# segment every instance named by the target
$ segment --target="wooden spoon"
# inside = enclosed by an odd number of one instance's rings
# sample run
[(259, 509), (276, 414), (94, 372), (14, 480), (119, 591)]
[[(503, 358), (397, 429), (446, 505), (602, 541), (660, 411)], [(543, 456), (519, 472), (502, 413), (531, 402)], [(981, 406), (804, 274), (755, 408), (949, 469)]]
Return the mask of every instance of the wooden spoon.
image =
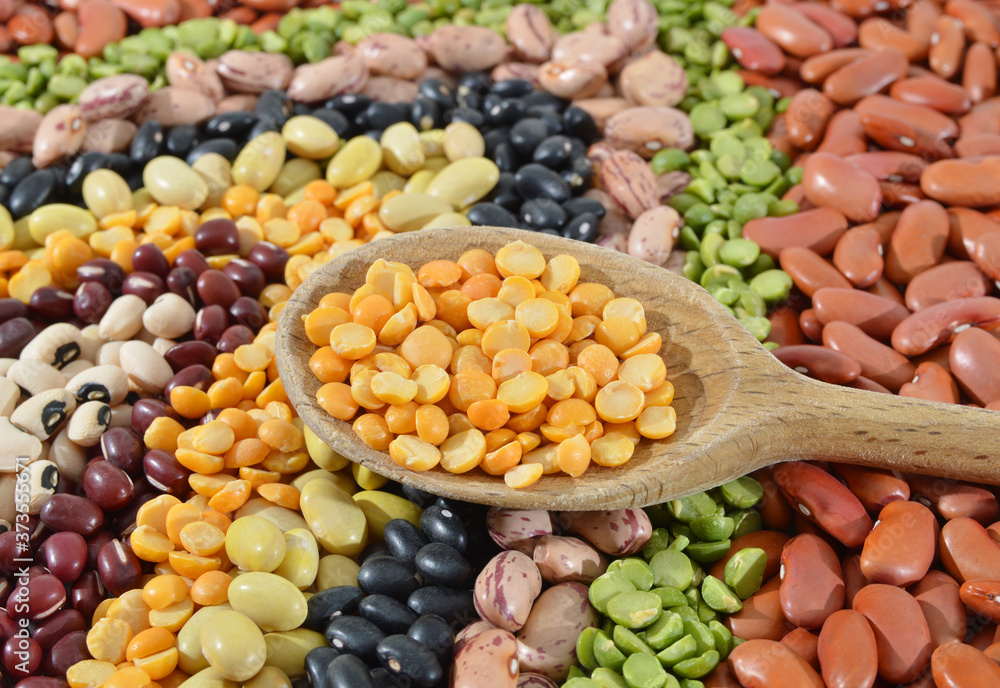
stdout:
[[(296, 290), (280, 321), (277, 338), (277, 365), (288, 396), (306, 425), (337, 452), (388, 478), (446, 497), (513, 508), (563, 510), (597, 510), (649, 505), (708, 489), (771, 464), (794, 459), (824, 459), (980, 482), (1000, 483), (1000, 414), (958, 405), (942, 404), (830, 385), (805, 377), (780, 363), (704, 289), (685, 278), (622, 253), (558, 237), (512, 229), (462, 227), (401, 234), (362, 246), (322, 266)], [(305, 337), (303, 319), (328, 292), (350, 292), (364, 284), (367, 268), (378, 258), (406, 263), (415, 269), (436, 258), (457, 260), (467, 249), (482, 248), (492, 253), (518, 238), (537, 247), (549, 258), (562, 252), (577, 257), (581, 267), (581, 280), (608, 284), (618, 296), (636, 297), (645, 307), (648, 330), (661, 333), (668, 377), (675, 387), (676, 433), (662, 441), (642, 440), (630, 462), (614, 469), (592, 465), (580, 478), (548, 474), (526, 490), (509, 489), (501, 477), (490, 476), (477, 469), (460, 476), (438, 469), (416, 473), (395, 464), (386, 453), (374, 451), (357, 438), (350, 424), (332, 418), (316, 404), (315, 393), (321, 385), (307, 365), (317, 348)]]

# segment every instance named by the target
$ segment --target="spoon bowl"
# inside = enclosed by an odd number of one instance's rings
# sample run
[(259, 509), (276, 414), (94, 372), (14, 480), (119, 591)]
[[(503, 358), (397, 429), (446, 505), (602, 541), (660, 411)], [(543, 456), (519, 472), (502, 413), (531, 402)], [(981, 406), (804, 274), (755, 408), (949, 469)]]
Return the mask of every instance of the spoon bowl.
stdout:
[[(1000, 414), (828, 385), (795, 373), (776, 360), (727, 310), (698, 285), (678, 275), (622, 253), (563, 238), (507, 228), (461, 227), (398, 234), (363, 246), (334, 259), (317, 270), (294, 293), (281, 316), (276, 341), (277, 366), (287, 394), (305, 424), (338, 453), (386, 477), (444, 497), (512, 508), (562, 510), (590, 510), (645, 506), (707, 489), (782, 460), (822, 458), (983, 482), (1000, 482)], [(314, 398), (321, 385), (307, 365), (317, 348), (305, 335), (303, 319), (328, 292), (352, 292), (363, 284), (368, 268), (377, 258), (405, 263), (415, 269), (436, 258), (457, 260), (465, 251), (478, 247), (493, 253), (517, 239), (539, 248), (547, 259), (562, 253), (574, 256), (581, 266), (580, 282), (600, 282), (644, 305), (648, 331), (661, 334), (668, 379), (675, 387), (676, 432), (665, 440), (640, 442), (632, 458), (622, 467), (591, 466), (582, 476), (546, 475), (527, 489), (509, 489), (501, 478), (476, 470), (456, 476), (440, 468), (415, 473), (394, 463), (386, 452), (374, 451), (358, 438), (349, 423), (330, 417)]]

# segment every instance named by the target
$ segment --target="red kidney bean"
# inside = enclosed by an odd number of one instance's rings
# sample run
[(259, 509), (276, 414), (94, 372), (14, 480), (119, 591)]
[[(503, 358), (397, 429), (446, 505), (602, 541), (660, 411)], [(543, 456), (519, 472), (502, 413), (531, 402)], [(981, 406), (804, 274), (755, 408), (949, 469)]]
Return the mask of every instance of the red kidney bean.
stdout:
[(897, 50), (890, 48), (866, 56), (842, 67), (827, 78), (824, 83), (824, 93), (839, 105), (852, 105), (865, 96), (872, 95), (880, 92), (896, 80), (904, 77), (909, 64), (905, 55)]
[(846, 279), (854, 286), (861, 288), (869, 287), (877, 281), (881, 275), (884, 267), (884, 261), (882, 256), (881, 235), (872, 225), (859, 225), (846, 231), (838, 241), (833, 253), (833, 264)]
[(1000, 398), (1000, 368), (995, 364), (1000, 358), (1000, 341), (989, 333), (977, 328), (970, 328), (958, 334), (952, 343), (950, 354), (951, 370), (962, 387), (977, 404), (986, 405)]
[(817, 290), (813, 296), (813, 307), (817, 317), (824, 326), (836, 321), (846, 322), (855, 325), (871, 337), (882, 340), (889, 340), (894, 329), (909, 315), (909, 311), (903, 306), (895, 301), (860, 290), (845, 288), (824, 288)]
[(232, 279), (244, 296), (255, 298), (259, 295), (266, 283), (263, 271), (254, 263), (248, 260), (240, 259), (232, 259), (223, 268), (223, 272)]
[(848, 464), (830, 464), (834, 471), (843, 479), (847, 486), (868, 511), (879, 511), (888, 504), (898, 500), (908, 500), (910, 496), (910, 488), (906, 481), (895, 472), (884, 469)]
[(170, 271), (171, 267), (167, 259), (160, 248), (156, 244), (149, 243), (141, 245), (134, 250), (132, 257), (133, 269), (137, 271), (152, 273), (161, 279), (165, 279)]
[(763, 252), (776, 258), (783, 249), (791, 247), (807, 247), (822, 256), (830, 253), (847, 227), (847, 219), (841, 212), (828, 208), (817, 208), (786, 217), (768, 217), (751, 220), (745, 224), (743, 236), (758, 244)]
[(992, 297), (972, 297), (933, 305), (909, 316), (898, 325), (892, 335), (892, 344), (894, 349), (907, 356), (915, 356), (926, 352), (948, 341), (956, 334), (972, 326), (995, 326), (1000, 320), (1000, 299)]
[(963, 26), (961, 22), (950, 16), (941, 16), (936, 21), (928, 56), (928, 62), (931, 69), (942, 78), (949, 79), (955, 75), (961, 66), (963, 56), (965, 49), (965, 39)]
[(962, 85), (973, 103), (978, 103), (992, 97), (996, 93), (997, 77), (997, 65), (994, 51), (986, 43), (975, 43), (967, 49), (962, 75)]
[(756, 29), (787, 52), (797, 57), (807, 57), (828, 51), (834, 48), (832, 35), (791, 6), (772, 4), (762, 8), (755, 22)]
[(44, 504), (40, 513), (42, 523), (54, 531), (71, 531), (87, 537), (96, 532), (103, 524), (103, 513), (98, 506), (88, 499), (74, 495), (64, 494), (55, 494)]
[(770, 332), (765, 342), (773, 342), (778, 344), (782, 347), (801, 345), (806, 343), (805, 337), (799, 326), (797, 310), (786, 307), (777, 307), (767, 316), (771, 327)]
[(773, 352), (776, 358), (790, 368), (825, 382), (836, 384), (845, 384), (855, 379), (860, 375), (861, 367), (858, 362), (845, 355), (825, 347), (812, 345), (800, 345), (798, 346), (783, 346)]
[(930, 631), (932, 648), (948, 643), (965, 641), (967, 627), (965, 607), (960, 597), (959, 584), (950, 576), (942, 571), (931, 570), (909, 590), (919, 604)]
[(861, 115), (861, 125), (866, 135), (880, 145), (890, 150), (899, 151), (919, 155), (931, 161), (954, 157), (954, 152), (950, 145), (930, 130), (899, 117), (870, 112)]
[(108, 461), (102, 459), (90, 462), (84, 474), (82, 484), (86, 497), (99, 507), (106, 511), (117, 511), (129, 503), (134, 498), (134, 486), (130, 477), (122, 470)]
[(878, 654), (875, 636), (870, 625), (864, 616), (850, 609), (842, 609), (831, 614), (824, 624), (818, 639), (817, 652), (824, 682), (827, 688), (870, 688), (875, 684), (878, 668)]
[(915, 398), (944, 403), (958, 403), (959, 399), (958, 388), (950, 373), (938, 364), (932, 361), (924, 361), (917, 366), (913, 380), (903, 385), (898, 392), (900, 396)]
[(950, 207), (948, 211), (950, 226), (948, 245), (949, 252), (958, 258), (963, 260), (970, 259), (972, 254), (976, 253), (976, 247), (981, 237), (987, 234), (1000, 231), (1000, 222), (995, 221), (991, 216), (969, 208), (957, 207)]
[(47, 652), (64, 636), (70, 633), (88, 629), (88, 624), (80, 612), (74, 609), (63, 609), (50, 617), (35, 628), (32, 634), (33, 639)]
[(820, 667), (818, 659), (818, 636), (815, 634), (803, 628), (796, 628), (785, 635), (780, 642), (793, 650), (816, 670), (819, 671)]
[(1000, 22), (990, 9), (983, 5), (972, 0), (949, 0), (945, 6), (946, 14), (957, 18), (972, 40), (985, 42), (994, 47), (1000, 45)]
[(996, 571), (1000, 570), (1000, 543), (992, 539), (984, 527), (975, 520), (965, 517), (959, 517), (949, 521), (942, 527), (939, 542), (941, 560), (945, 568), (958, 582), (963, 583), (967, 580), (992, 580), (996, 575)]
[(730, 548), (722, 558), (713, 564), (710, 570), (711, 575), (718, 577), (723, 576), (726, 563), (740, 550), (746, 548), (758, 548), (763, 550), (766, 556), (763, 580), (768, 581), (779, 572), (781, 555), (782, 550), (790, 538), (786, 533), (770, 530), (761, 530), (746, 534), (732, 540)]
[(882, 201), (882, 194), (877, 180), (868, 173), (837, 156), (829, 153), (818, 152), (809, 156), (804, 166), (803, 187), (807, 199), (815, 205), (837, 209), (853, 222), (865, 222), (873, 220), (878, 216)]
[(44, 544), (46, 566), (53, 575), (66, 584), (71, 584), (80, 577), (86, 565), (87, 555), (86, 542), (81, 534), (70, 532), (61, 532), (53, 534), (47, 538)]
[(977, 242), (975, 248), (971, 256), (973, 260), (988, 278), (996, 281), (1000, 281), (1000, 233), (983, 234)]
[(850, 288), (850, 283), (832, 266), (812, 250), (802, 247), (790, 247), (782, 250), (779, 255), (779, 261), (782, 267), (792, 278), (799, 290), (810, 297), (819, 289), (825, 287), (835, 287)]
[(793, 518), (792, 508), (782, 495), (780, 489), (772, 476), (770, 468), (755, 471), (752, 475), (763, 486), (763, 495), (758, 505), (765, 527), (778, 531), (787, 530), (791, 525)]
[(962, 601), (973, 613), (996, 622), (1000, 622), (1000, 580), (982, 580), (980, 581), (967, 581), (960, 587), (960, 597)]
[(781, 582), (776, 576), (763, 585), (759, 591), (743, 602), (743, 608), (725, 619), (724, 623), (735, 636), (748, 640), (761, 639), (778, 641), (792, 628), (785, 618), (782, 609), (779, 590)]
[[(871, 95), (858, 102), (854, 109), (862, 116), (869, 115), (873, 116), (879, 115), (895, 120), (899, 120), (912, 127), (922, 130), (922, 136), (942, 139), (950, 139), (958, 136), (959, 128), (953, 119), (928, 107), (904, 102), (882, 95)], [(933, 141), (923, 141), (924, 146), (934, 146)], [(915, 152), (903, 150), (902, 152)]]
[(785, 67), (785, 55), (775, 43), (755, 29), (748, 27), (729, 27), (722, 32), (721, 38), (737, 62), (745, 68), (762, 74), (771, 75), (779, 74)]
[(788, 137), (797, 148), (808, 151), (816, 148), (819, 144), (823, 134), (835, 110), (835, 106), (829, 98), (819, 91), (812, 89), (803, 89), (794, 95), (787, 109), (785, 120)]
[(927, 573), (934, 559), (937, 536), (937, 525), (933, 512), (918, 502), (898, 500), (886, 505), (881, 511), (877, 522), (865, 541), (860, 560), (861, 571), (871, 583), (883, 583), (896, 586), (906, 586), (917, 582)]
[(928, 664), (931, 652), (930, 632), (917, 601), (906, 591), (893, 586), (873, 583), (861, 589), (854, 598), (853, 609), (866, 617), (871, 625), (875, 636), (878, 654), (878, 674), (885, 680), (898, 683), (908, 683), (917, 678)]
[(947, 520), (964, 517), (971, 518), (985, 525), (993, 522), (1000, 517), (1000, 507), (996, 498), (990, 490), (970, 483), (943, 479), (917, 474), (908, 474), (907, 479), (910, 485), (912, 494), (923, 499), (940, 515)]
[(910, 62), (921, 62), (927, 56), (929, 44), (927, 40), (913, 34), (882, 17), (873, 17), (864, 20), (858, 27), (858, 42), (861, 47), (874, 51), (889, 49), (896, 49), (903, 53)]
[(48, 675), (65, 676), (70, 667), (79, 662), (91, 659), (86, 643), (87, 630), (75, 630), (58, 639), (47, 653), (42, 667)]
[(810, 308), (802, 311), (800, 315), (799, 324), (801, 329), (806, 337), (811, 341), (818, 343), (822, 343), (822, 337), (823, 325), (817, 317), (814, 310)]
[(952, 261), (930, 268), (914, 277), (907, 286), (905, 296), (907, 307), (915, 312), (940, 303), (968, 298), (985, 296), (992, 291), (992, 285), (971, 261)]
[(906, 15), (906, 27), (909, 32), (931, 42), (937, 19), (943, 14), (937, 3), (932, 0), (918, 0), (909, 6)]
[(858, 591), (870, 583), (861, 571), (859, 554), (853, 554), (846, 557), (842, 563), (842, 568), (845, 586), (845, 608), (850, 608)]
[(923, 174), (921, 180), (921, 188), (930, 197), (950, 205), (969, 206), (975, 207), (1000, 204), (1000, 184), (996, 184), (1000, 176), (1000, 156), (985, 156), (981, 158), (946, 160), (932, 163)]
[(981, 133), (964, 136), (957, 141), (954, 146), (956, 157), (963, 158), (968, 158), (986, 155), (1000, 155), (1000, 135), (989, 133)]
[(849, 323), (837, 321), (823, 327), (823, 344), (852, 357), (862, 365), (862, 375), (870, 379), (894, 392), (898, 392), (901, 386), (913, 379), (915, 368), (908, 359), (893, 349), (870, 337), (859, 328)]
[(774, 480), (793, 507), (828, 533), (849, 547), (860, 547), (872, 524), (870, 518), (857, 498), (842, 484), (821, 468), (799, 461), (793, 461), (776, 465), (771, 469)]
[(937, 688), (986, 688), (1000, 684), (1000, 667), (991, 658), (972, 646), (958, 643), (941, 646), (935, 650), (931, 658), (932, 675)]
[(765, 639), (753, 639), (743, 643), (733, 649), (728, 658), (729, 669), (738, 680), (740, 684), (746, 688), (823, 688), (823, 682), (819, 675), (808, 663), (792, 649), (781, 643)]
[(882, 385), (864, 376), (860, 376), (846, 386), (857, 389), (879, 393), (891, 394), (892, 392)]
[(898, 284), (906, 284), (918, 274), (938, 264), (943, 256), (949, 232), (948, 214), (941, 205), (933, 201), (922, 201), (909, 206), (902, 211), (890, 241), (885, 270), (886, 277)]
[[(811, 84), (822, 84), (826, 78), (841, 68), (869, 55), (870, 51), (860, 48), (842, 48), (825, 53), (812, 56), (805, 60), (800, 67), (799, 74), (804, 81)], [(851, 21), (852, 28), (855, 25)]]
[(930, 107), (940, 112), (951, 115), (960, 115), (968, 111), (972, 105), (971, 99), (965, 89), (936, 76), (921, 76), (908, 78), (895, 82), (890, 89), (890, 95), (897, 100), (914, 104)]
[(904, 208), (910, 205), (927, 199), (926, 195), (921, 191), (918, 185), (905, 183), (880, 181), (879, 185), (883, 198), (883, 206), (891, 208)]
[(829, 33), (836, 48), (843, 48), (855, 42), (858, 35), (857, 25), (850, 18), (839, 12), (819, 3), (796, 3), (795, 8), (804, 15)]
[(921, 174), (926, 167), (928, 163), (920, 157), (911, 154), (895, 151), (873, 151), (851, 155), (845, 158), (848, 162), (866, 171), (880, 181), (897, 181), (918, 182)]
[(215, 347), (229, 325), (229, 319), (226, 308), (219, 305), (209, 305), (197, 311), (193, 332), (196, 340), (206, 342)]
[(802, 533), (790, 539), (782, 549), (780, 578), (781, 582), (779, 594), (784, 615), (792, 623), (802, 628), (813, 629), (821, 627), (829, 615), (844, 606), (844, 583), (840, 562), (834, 550), (822, 538)]

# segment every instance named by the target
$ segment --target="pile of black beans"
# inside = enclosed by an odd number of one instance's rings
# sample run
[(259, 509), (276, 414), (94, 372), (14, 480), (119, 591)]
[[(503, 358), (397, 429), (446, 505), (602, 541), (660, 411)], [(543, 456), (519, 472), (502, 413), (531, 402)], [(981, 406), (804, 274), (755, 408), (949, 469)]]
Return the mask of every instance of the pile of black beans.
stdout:
[(330, 647), (314, 648), (306, 657), (305, 685), (314, 688), (434, 688), (447, 685), (456, 633), (478, 618), (472, 592), (476, 574), (497, 550), (485, 533), (483, 513), (477, 506), (440, 499), (404, 486), (401, 493), (418, 504), (427, 503), (417, 527), (403, 518), (390, 521), (384, 529), (384, 542), (363, 554), (356, 587), (347, 585), (328, 588), (310, 597), (305, 627), (325, 634)]
[(483, 134), (487, 155), (501, 170), (499, 182), (486, 201), (472, 206), (467, 213), (472, 224), (518, 227), (593, 242), (605, 210), (599, 201), (581, 196), (592, 184), (592, 166), (586, 148), (600, 137), (594, 121), (584, 110), (548, 93), (534, 89), (531, 82), (517, 78), (492, 83), (489, 74), (475, 72), (463, 74), (454, 90), (435, 78), (421, 81), (413, 103), (387, 103), (358, 94), (341, 95), (314, 106), (291, 102), (282, 90), (262, 92), (254, 110), (219, 114), (199, 126), (182, 125), (166, 128), (156, 121), (147, 121), (138, 129), (127, 153), (86, 152), (70, 162), (36, 170), (28, 155), (14, 159), (0, 174), (0, 202), (7, 206), (16, 221), (43, 205), (60, 201), (83, 206), (82, 183), (89, 172), (106, 167), (120, 174), (134, 191), (142, 186), (143, 165), (158, 155), (173, 155), (192, 163), (211, 151), (233, 161), (246, 142), (267, 131), (278, 131), (291, 116), (312, 115), (328, 123), (343, 140), (364, 134), (378, 140), (387, 126), (408, 120), (420, 130), (442, 128), (452, 122), (467, 122)]

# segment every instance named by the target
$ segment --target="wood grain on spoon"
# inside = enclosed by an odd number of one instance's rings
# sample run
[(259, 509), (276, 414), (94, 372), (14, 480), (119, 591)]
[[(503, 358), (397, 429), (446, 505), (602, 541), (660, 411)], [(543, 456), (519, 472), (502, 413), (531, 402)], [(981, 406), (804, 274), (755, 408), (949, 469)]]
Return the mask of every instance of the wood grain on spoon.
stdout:
[[(560, 510), (597, 510), (650, 505), (710, 488), (765, 466), (792, 459), (827, 459), (994, 484), (1000, 483), (1000, 414), (962, 406), (942, 404), (839, 387), (812, 380), (783, 366), (701, 287), (673, 273), (618, 252), (557, 237), (506, 228), (464, 227), (405, 233), (362, 246), (324, 265), (300, 286), (286, 306), (277, 334), (277, 364), (286, 392), (304, 422), (334, 450), (386, 477), (446, 497), (506, 507)], [(508, 489), (503, 480), (477, 470), (457, 476), (439, 468), (417, 473), (394, 464), (386, 453), (373, 451), (356, 436), (350, 424), (330, 417), (315, 401), (320, 384), (307, 365), (316, 348), (305, 336), (303, 319), (328, 292), (351, 292), (364, 284), (367, 268), (378, 258), (406, 263), (416, 270), (426, 262), (444, 258), (456, 260), (468, 249), (481, 248), (492, 252), (519, 239), (538, 247), (548, 259), (563, 252), (577, 257), (581, 267), (580, 280), (609, 285), (617, 295), (635, 298), (645, 307), (648, 330), (661, 333), (668, 380), (674, 384), (677, 431), (662, 441), (642, 440), (630, 462), (616, 469), (593, 465), (580, 478), (549, 474), (525, 490)]]

